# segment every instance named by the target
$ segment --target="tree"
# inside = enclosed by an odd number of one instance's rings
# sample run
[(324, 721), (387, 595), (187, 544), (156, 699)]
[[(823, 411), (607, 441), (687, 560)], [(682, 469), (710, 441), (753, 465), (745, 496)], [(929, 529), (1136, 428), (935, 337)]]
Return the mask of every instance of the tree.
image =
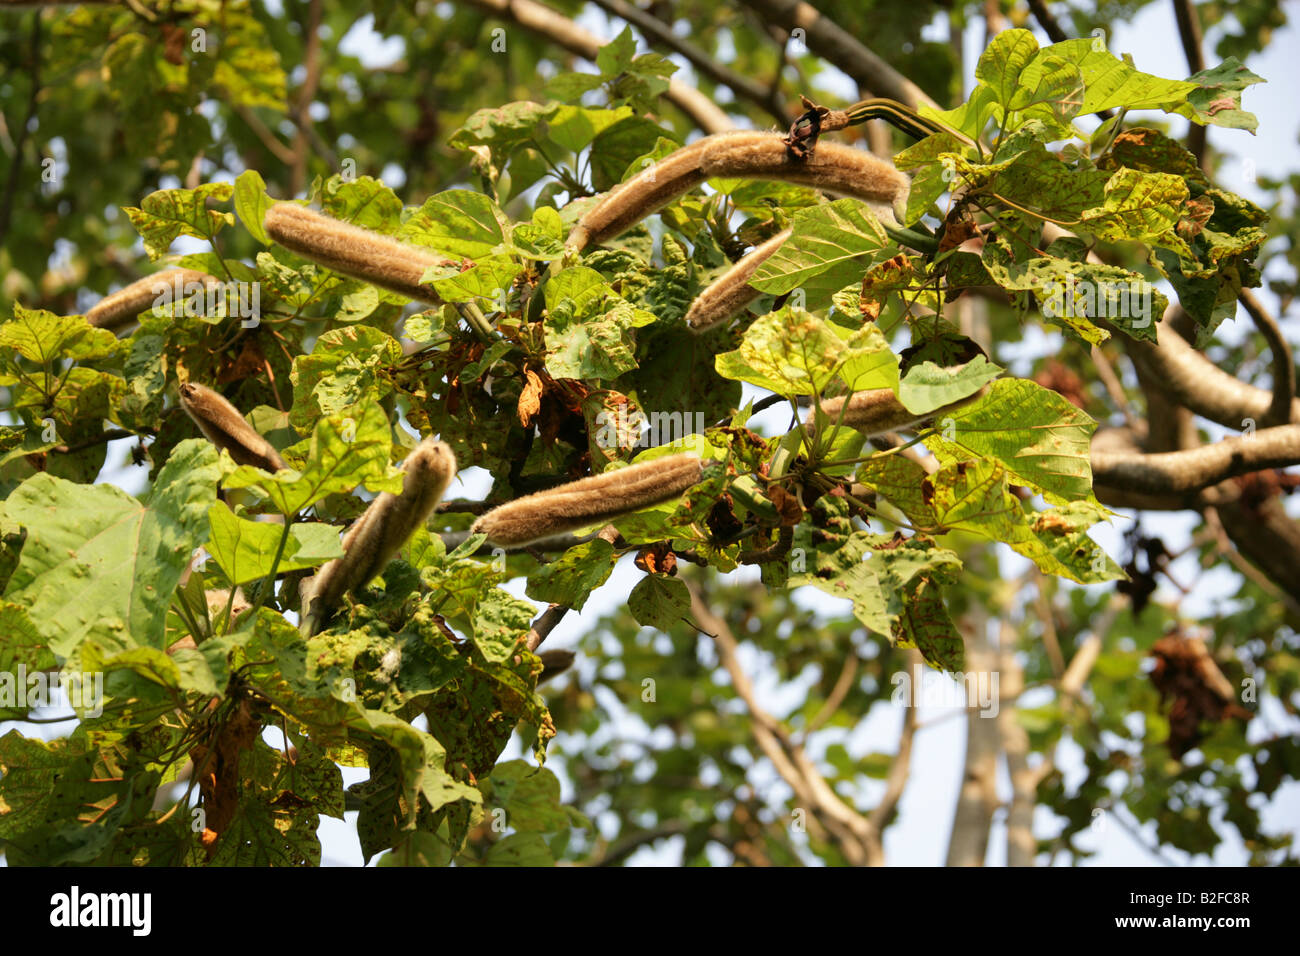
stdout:
[[(1257, 124), (1240, 99), (1257, 78), (1239, 59), (1261, 48), (1280, 11), (1233, 7), (1245, 33), (1220, 40), (1218, 66), (1202, 60), (1199, 19), (1225, 8), (1175, 3), (1192, 76), (1165, 80), (1107, 48), (1104, 23), (1077, 12), (1067, 29), (1036, 2), (1014, 27), (995, 6), (945, 8), (952, 27), (983, 11), (989, 38), (965, 97), (958, 48), (920, 38), (933, 8), (834, 10), (788, 0), (693, 6), (688, 43), (667, 4), (594, 3), (630, 25), (598, 38), (578, 3), (379, 4), (373, 29), (404, 44), (400, 60), (370, 67), (348, 39), (362, 5), (303, 2), (277, 14), (258, 4), (138, 3), (5, 13), (7, 167), (0, 213), (0, 385), (6, 396), (0, 476), (0, 719), (39, 719), (60, 676), (80, 719), (64, 737), (15, 728), (0, 738), (0, 843), (10, 864), (317, 864), (319, 819), (355, 809), (362, 853), (385, 864), (615, 863), (676, 836), (685, 862), (878, 864), (909, 777), (920, 695), (959, 691), (968, 718), (965, 766), (947, 862), (983, 863), (1008, 767), (1007, 862), (1086, 857), (1079, 835), (1098, 826), (1155, 827), (1160, 849), (1208, 854), (1233, 827), (1257, 864), (1290, 860), (1290, 837), (1262, 826), (1259, 808), (1300, 771), (1295, 735), (1262, 724), (1260, 700), (1296, 716), (1300, 527), (1284, 506), (1300, 455), (1293, 358), (1277, 321), (1256, 295), (1271, 235), (1295, 241), (1296, 223), (1222, 187), (1206, 129), (1229, 142)], [(1109, 555), (1088, 535), (1115, 510), (1195, 514), (1191, 551), (1235, 583), (1233, 610), (1207, 616), (1154, 592), (1176, 555), (1144, 522), (1132, 525), (1123, 555)], [(636, 564), (636, 584), (578, 647), (582, 678), (537, 689), (574, 659), (542, 645), (565, 615), (582, 609), (625, 558)], [(843, 731), (901, 702), (901, 736), (855, 754)], [(1219, 364), (1204, 352), (1241, 305), (1257, 332)], [(112, 485), (111, 441), (148, 474), (139, 496)], [(448, 498), (454, 460), (491, 476), (484, 496)], [(1067, 737), (1081, 755), (1082, 776), (1067, 782), (1055, 755)], [(831, 65), (865, 98), (838, 109)], [(1034, 832), (1037, 805), (1064, 821), (1054, 836)], [(1191, 121), (1185, 146), (1170, 135), (1170, 116)], [(1247, 382), (1267, 350), (1270, 386)], [(555, 754), (576, 796), (561, 801)], [(344, 792), (340, 766), (366, 774)], [(502, 759), (513, 736), (531, 756)]]

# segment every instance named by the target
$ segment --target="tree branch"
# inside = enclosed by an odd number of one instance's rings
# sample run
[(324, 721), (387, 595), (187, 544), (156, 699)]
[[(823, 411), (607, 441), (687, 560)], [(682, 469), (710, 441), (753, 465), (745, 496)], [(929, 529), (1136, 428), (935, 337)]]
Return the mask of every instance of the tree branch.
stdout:
[(839, 68), (864, 88), (879, 96), (895, 99), (914, 109), (922, 105), (938, 108), (937, 104), (918, 86), (893, 68), (880, 57), (828, 17), (803, 0), (745, 0), (747, 6), (756, 11), (765, 22), (774, 23), (788, 30), (803, 29), (808, 48)]
[(15, 137), (13, 158), (9, 168), (3, 197), (0, 201), (0, 245), (4, 244), (8, 233), (12, 211), (14, 197), (23, 166), (25, 146), (31, 124), (36, 115), (41, 87), (40, 73), (41, 55), (41, 10), (36, 10), (33, 16), (30, 44), (30, 79), (31, 87), (26, 115)]
[[(882, 833), (889, 822), (905, 790), (910, 774), (910, 760), (918, 721), (919, 707), (914, 699), (904, 709), (903, 721), (897, 750), (887, 776), (885, 792), (877, 806), (870, 813), (869, 820), (878, 833)], [(915, 649), (911, 649), (905, 654), (906, 666), (909, 671), (920, 662), (920, 655)]]
[(737, 694), (745, 703), (751, 715), (753, 733), (760, 748), (794, 792), (797, 800), (810, 810), (810, 822), (817, 822), (830, 836), (851, 865), (881, 865), (884, 861), (879, 832), (868, 819), (850, 807), (836, 794), (781, 723), (758, 704), (752, 683), (738, 663), (736, 638), (727, 623), (710, 610), (693, 584), (687, 581), (693, 616), (698, 625), (712, 636), (720, 661), (730, 676)]
[(307, 12), (307, 23), (302, 24), (304, 35), (304, 56), (305, 76), (294, 107), (289, 110), (298, 129), (294, 147), (294, 158), (290, 166), (290, 196), (296, 196), (303, 190), (306, 177), (306, 168), (314, 127), (309, 108), (315, 97), (321, 73), (320, 50), (321, 0), (310, 0)]
[[(993, 815), (997, 806), (996, 778), (999, 743), (996, 721), (982, 715), (978, 700), (968, 700), (966, 711), (967, 734), (961, 785), (954, 813), (946, 862), (946, 866), (982, 866), (985, 860)], [(967, 674), (991, 673), (997, 666), (996, 656), (987, 636), (988, 610), (977, 603), (968, 612), (962, 631), (966, 644)]]
[[(1188, 64), (1190, 74), (1194, 74), (1206, 69), (1202, 48), (1202, 34), (1198, 16), (1191, 0), (1173, 0), (1174, 11), (1181, 42)], [(1208, 173), (1206, 166), (1207, 126), (1191, 121), (1188, 136), (1188, 149), (1196, 158), (1200, 166)]]
[(1028, 0), (1028, 6), (1034, 17), (1053, 43), (1058, 43), (1067, 40), (1068, 36), (1048, 9), (1044, 0)]
[(1006, 844), (1007, 866), (1026, 867), (1033, 865), (1036, 857), (1036, 844), (1032, 826), (1037, 793), (1038, 776), (1036, 770), (1029, 767), (1030, 742), (1027, 732), (1017, 719), (1018, 699), (1024, 689), (1024, 674), (1013, 650), (1014, 630), (1004, 618), (1001, 624), (998, 653), (1001, 678), (999, 688), (999, 709), (996, 721), (1002, 750), (1005, 754), (1012, 790), (1006, 823)]
[(671, 26), (652, 14), (624, 0), (591, 0), (594, 4), (607, 12), (636, 26), (646, 35), (683, 56), (702, 74), (733, 91), (738, 98), (746, 100), (766, 111), (782, 125), (788, 124), (791, 118), (787, 111), (775, 85), (768, 87), (723, 65), (689, 40), (678, 36), (672, 31)]
[[(470, 4), (484, 11), (512, 21), (524, 28), (546, 38), (574, 54), (593, 62), (600, 47), (607, 42), (584, 29), (572, 20), (534, 0), (465, 0)], [(666, 98), (680, 109), (699, 127), (708, 133), (724, 132), (735, 128), (735, 124), (727, 114), (707, 97), (691, 86), (670, 78)]]
[(1250, 290), (1242, 288), (1238, 297), (1267, 343), (1271, 353), (1272, 362), (1273, 392), (1269, 410), (1262, 420), (1262, 424), (1273, 425), (1287, 424), (1299, 418), (1295, 410), (1296, 380), (1295, 367), (1290, 348), (1283, 336), (1276, 320), (1263, 306)]
[(1123, 490), (1159, 495), (1198, 491), (1233, 477), (1264, 469), (1285, 467), (1300, 463), (1300, 425), (1284, 425), (1260, 430), (1251, 435), (1227, 438), (1216, 443), (1182, 451), (1145, 454), (1103, 451), (1095, 451), (1092, 456), (1092, 469), (1095, 482)]

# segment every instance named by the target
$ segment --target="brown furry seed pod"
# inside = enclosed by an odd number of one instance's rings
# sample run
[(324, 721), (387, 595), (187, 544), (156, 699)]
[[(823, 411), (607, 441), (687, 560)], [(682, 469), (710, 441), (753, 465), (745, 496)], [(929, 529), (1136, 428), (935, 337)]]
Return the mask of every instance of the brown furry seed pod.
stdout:
[(864, 151), (832, 143), (820, 143), (809, 157), (797, 158), (790, 154), (783, 135), (769, 132), (735, 131), (706, 137), (681, 148), (610, 191), (585, 214), (569, 235), (567, 244), (578, 251), (612, 239), (710, 177), (728, 177), (779, 180), (807, 186), (892, 206), (907, 195), (910, 181), (890, 163)]
[(598, 245), (616, 237), (640, 221), (702, 183), (706, 178), (701, 169), (703, 155), (713, 137), (707, 137), (674, 152), (649, 166), (632, 178), (612, 189), (585, 214), (570, 234), (566, 243), (580, 251), (590, 245)]
[(326, 564), (303, 588), (302, 632), (310, 637), (332, 614), (344, 593), (362, 587), (383, 570), (415, 531), (425, 523), (456, 473), (456, 460), (450, 446), (429, 436), (404, 461), (403, 489), (400, 494), (382, 492), (349, 528), (341, 542), (345, 555)]
[(567, 671), (572, 665), (576, 656), (573, 651), (565, 649), (554, 649), (541, 651), (538, 655), (543, 665), (543, 669), (538, 678), (538, 685)]
[(680, 454), (648, 461), (565, 484), (506, 503), (482, 515), (471, 528), (472, 533), (485, 533), (493, 544), (508, 547), (519, 547), (589, 525), (609, 521), (620, 516), (676, 497), (701, 479), (702, 461), (692, 455)]
[(729, 134), (711, 137), (715, 142), (703, 157), (702, 170), (706, 177), (734, 177), (777, 180), (808, 186), (837, 194), (890, 205), (907, 195), (910, 180), (890, 163), (866, 151), (830, 142), (819, 143), (813, 153), (805, 159), (796, 159), (790, 155), (782, 135), (773, 133)]
[(160, 296), (169, 295), (172, 301), (183, 301), (185, 297), (184, 286), (201, 283), (204, 287), (221, 284), (220, 280), (206, 273), (186, 268), (168, 270), (144, 277), (103, 298), (85, 314), (89, 324), (96, 327), (116, 330), (125, 325), (142, 313), (150, 310)]
[[(910, 427), (925, 421), (937, 418), (974, 401), (987, 391), (987, 386), (970, 396), (920, 415), (915, 414), (906, 408), (891, 389), (883, 388), (856, 392), (847, 398), (848, 406), (845, 410), (846, 398), (842, 396), (825, 400), (820, 405), (820, 409), (832, 425), (838, 424), (873, 436)], [(815, 414), (811, 409), (804, 424), (810, 436), (816, 436)]]
[(180, 405), (208, 439), (220, 448), (226, 449), (237, 464), (253, 466), (272, 473), (287, 467), (275, 448), (249, 424), (234, 406), (219, 393), (195, 382), (188, 382), (179, 386)]
[(759, 245), (695, 298), (684, 319), (693, 332), (702, 333), (732, 318), (762, 294), (749, 284), (749, 280), (764, 261), (772, 256), (791, 235), (793, 230), (786, 229)]
[(264, 225), (268, 234), (280, 245), (333, 271), (374, 284), (412, 299), (439, 305), (441, 300), (432, 289), (419, 283), (422, 275), (429, 267), (457, 265), (425, 249), (406, 244), (368, 229), (358, 227), (296, 204), (287, 202), (274, 205), (265, 214)]

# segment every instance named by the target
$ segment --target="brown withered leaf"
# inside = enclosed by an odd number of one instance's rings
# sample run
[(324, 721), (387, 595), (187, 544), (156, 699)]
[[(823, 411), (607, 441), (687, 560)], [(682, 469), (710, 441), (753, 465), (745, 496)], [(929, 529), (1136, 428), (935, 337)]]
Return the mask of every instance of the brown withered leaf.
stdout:
[(541, 409), (541, 398), (543, 391), (543, 382), (536, 372), (529, 369), (524, 372), (526, 380), (518, 401), (517, 410), (518, 416), (521, 426), (528, 428)]
[(238, 355), (231, 361), (223, 362), (217, 376), (217, 383), (224, 384), (264, 374), (267, 369), (267, 361), (259, 340), (256, 335), (247, 335), (242, 338), (242, 346)]
[(635, 560), (635, 565), (646, 573), (675, 576), (677, 571), (677, 558), (669, 542), (664, 541), (652, 544), (639, 551)]
[(803, 516), (803, 509), (797, 497), (780, 485), (772, 484), (766, 488), (765, 495), (775, 506), (780, 516), (780, 525), (792, 527), (798, 525)]
[(974, 223), (968, 220), (961, 219), (947, 223), (940, 240), (939, 247), (939, 255), (958, 247), (968, 240), (979, 234)]
[(163, 23), (160, 28), (164, 41), (164, 58), (170, 63), (178, 66), (184, 63), (184, 52), (189, 36), (187, 31), (181, 25), (169, 23)]
[(1169, 737), (1167, 743), (1172, 756), (1179, 760), (1204, 738), (1202, 723), (1218, 723), (1226, 719), (1250, 720), (1253, 713), (1238, 704), (1235, 689), (1223, 674), (1204, 641), (1187, 637), (1175, 631), (1157, 640), (1150, 650), (1157, 664), (1151, 673), (1151, 680), (1163, 700), (1173, 698), (1169, 714)]

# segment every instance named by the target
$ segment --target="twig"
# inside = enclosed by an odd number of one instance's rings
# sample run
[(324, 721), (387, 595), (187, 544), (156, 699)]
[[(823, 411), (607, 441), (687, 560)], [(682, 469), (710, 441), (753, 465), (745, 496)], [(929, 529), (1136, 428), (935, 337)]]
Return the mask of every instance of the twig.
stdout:
[(1047, 577), (1039, 572), (1036, 583), (1035, 608), (1039, 616), (1043, 631), (1042, 638), (1053, 674), (1059, 679), (1065, 671), (1065, 664), (1054, 620), (1051, 604), (1046, 592)]
[(41, 10), (36, 10), (33, 15), (30, 45), (30, 79), (31, 87), (26, 115), (18, 129), (15, 141), (13, 159), (10, 165), (3, 198), (0, 204), (0, 246), (4, 246), (9, 228), (15, 192), (23, 164), (23, 154), (30, 127), (36, 115), (41, 85), (40, 73), (41, 57)]
[(285, 165), (290, 166), (295, 162), (297, 155), (295, 151), (278, 140), (273, 134), (248, 106), (240, 104), (234, 104), (232, 108), (235, 114), (241, 118), (250, 130), (273, 156)]
[[(1190, 74), (1195, 74), (1204, 70), (1206, 66), (1202, 49), (1202, 34), (1198, 15), (1191, 0), (1173, 0), (1174, 11), (1181, 43), (1187, 60)], [(1191, 122), (1188, 136), (1188, 149), (1196, 158), (1199, 165), (1208, 173), (1206, 166), (1207, 126), (1199, 123)]]
[(752, 717), (751, 729), (760, 748), (794, 792), (796, 798), (810, 810), (810, 823), (814, 822), (832, 838), (851, 865), (883, 865), (883, 850), (878, 829), (864, 816), (849, 806), (835, 792), (778, 720), (759, 705), (752, 683), (738, 663), (736, 638), (727, 623), (708, 609), (695, 585), (687, 582), (693, 617), (704, 631), (711, 634), (721, 662), (730, 676), (737, 695), (744, 701)]
[[(535, 652), (568, 612), (570, 607), (552, 603), (535, 621), (525, 637), (524, 642), (529, 651)], [(608, 525), (599, 532), (597, 537), (608, 542), (612, 545), (619, 536), (617, 529), (612, 525)]]
[(1048, 9), (1044, 0), (1028, 0), (1028, 6), (1034, 17), (1054, 44), (1063, 42), (1069, 37)]
[[(910, 761), (915, 734), (918, 728), (919, 707), (913, 704), (905, 707), (898, 747), (887, 777), (885, 792), (880, 801), (869, 815), (869, 820), (877, 832), (883, 832), (901, 799), (910, 775)], [(914, 649), (909, 652), (908, 670), (919, 657)]]
[(834, 715), (852, 687), (858, 670), (859, 659), (856, 653), (850, 652), (830, 693), (820, 709), (803, 730), (801, 740), (805, 742)]
[(1290, 348), (1284, 337), (1276, 320), (1263, 306), (1249, 289), (1244, 288), (1239, 291), (1238, 299), (1245, 307), (1270, 349), (1272, 360), (1273, 395), (1269, 410), (1263, 421), (1267, 425), (1287, 424), (1296, 419), (1293, 408), (1296, 386), (1295, 367)]
[(1136, 420), (1120, 380), (1114, 368), (1109, 359), (1099, 347), (1094, 345), (1091, 351), (1091, 355), (1098, 374), (1112, 400), (1123, 414), (1126, 422), (1130, 428), (1136, 427)]
[(776, 24), (788, 30), (803, 29), (808, 48), (844, 72), (862, 87), (882, 96), (900, 101), (914, 109), (922, 105), (938, 108), (937, 104), (918, 86), (900, 73), (864, 44), (810, 4), (799, 0), (746, 0), (746, 5), (756, 11), (764, 21)]
[(525, 644), (529, 650), (535, 652), (545, 639), (564, 617), (570, 609), (567, 605), (551, 604), (534, 622), (525, 639)]
[(304, 80), (297, 99), (296, 110), (291, 110), (298, 129), (294, 150), (294, 159), (290, 168), (290, 194), (296, 196), (302, 191), (305, 182), (309, 135), (313, 128), (309, 107), (315, 97), (321, 73), (320, 50), (321, 0), (309, 0), (307, 23), (302, 25), (305, 35), (303, 60), (305, 71)]
[[(592, 34), (569, 18), (534, 0), (466, 0), (472, 5), (487, 12), (513, 21), (528, 30), (540, 35), (582, 58), (594, 62), (598, 51), (607, 41)], [(728, 115), (709, 98), (685, 83), (670, 78), (666, 98), (680, 109), (699, 127), (709, 133), (724, 132), (735, 128), (735, 124)]]
[(1218, 552), (1227, 558), (1241, 574), (1251, 580), (1285, 606), (1296, 621), (1300, 623), (1300, 600), (1283, 590), (1271, 579), (1258, 568), (1243, 557), (1233, 545), (1216, 506), (1207, 506), (1203, 511), (1204, 518), (1216, 541)]
[(741, 99), (748, 100), (766, 111), (783, 126), (790, 120), (775, 86), (767, 87), (723, 65), (694, 43), (673, 33), (671, 26), (649, 12), (644, 11), (625, 0), (591, 0), (594, 4), (607, 12), (636, 26), (645, 34), (682, 55), (701, 73), (733, 91)]
[(110, 429), (71, 445), (61, 445), (55, 446), (49, 451), (67, 454), (77, 452), (96, 445), (120, 439), (138, 437), (135, 432), (122, 429)]

